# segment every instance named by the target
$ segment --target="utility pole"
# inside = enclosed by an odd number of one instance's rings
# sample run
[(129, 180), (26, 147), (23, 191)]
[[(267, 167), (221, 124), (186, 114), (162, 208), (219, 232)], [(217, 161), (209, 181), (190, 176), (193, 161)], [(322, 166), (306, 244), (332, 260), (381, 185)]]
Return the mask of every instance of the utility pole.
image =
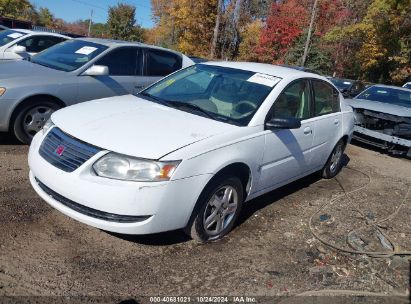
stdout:
[(91, 28), (92, 24), (93, 13), (93, 9), (91, 9), (91, 12), (89, 22), (88, 33), (88, 37), (90, 37)]
[(313, 30), (316, 13), (318, 2), (318, 0), (315, 0), (314, 3), (311, 15), (311, 18), (308, 32), (307, 39), (305, 45), (304, 53), (301, 62), (301, 66), (304, 67), (307, 59), (309, 47), (310, 45), (312, 32)]

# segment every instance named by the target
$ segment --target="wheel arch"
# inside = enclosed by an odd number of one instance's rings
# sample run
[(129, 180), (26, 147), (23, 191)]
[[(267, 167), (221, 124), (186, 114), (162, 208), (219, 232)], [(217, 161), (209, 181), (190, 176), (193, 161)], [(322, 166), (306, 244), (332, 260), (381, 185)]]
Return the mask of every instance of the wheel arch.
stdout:
[(62, 100), (55, 96), (50, 94), (37, 94), (29, 96), (28, 96), (23, 99), (13, 107), (10, 117), (8, 130), (9, 128), (9, 132), (11, 127), (18, 114), (19, 110), (21, 109), (28, 104), (32, 103), (41, 98), (48, 99), (46, 100), (54, 102), (58, 105), (62, 107), (65, 107), (66, 105)]
[(244, 202), (248, 195), (251, 188), (252, 182), (252, 172), (250, 166), (244, 162), (240, 161), (236, 161), (229, 164), (222, 165), (221, 168), (217, 169), (215, 174), (213, 174), (204, 186), (201, 192), (198, 197), (187, 223), (185, 227), (186, 232), (191, 225), (194, 220), (196, 212), (201, 208), (200, 204), (200, 199), (203, 194), (205, 189), (216, 179), (222, 176), (227, 175), (231, 175), (235, 176), (239, 178), (243, 186), (244, 194), (243, 192)]

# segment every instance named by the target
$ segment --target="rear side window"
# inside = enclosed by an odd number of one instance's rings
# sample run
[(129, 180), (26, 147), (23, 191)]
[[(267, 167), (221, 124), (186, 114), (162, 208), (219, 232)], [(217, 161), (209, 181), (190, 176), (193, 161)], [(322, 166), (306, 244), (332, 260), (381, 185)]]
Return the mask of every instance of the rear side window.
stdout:
[(337, 90), (330, 85), (325, 82), (317, 80), (313, 80), (313, 85), (315, 100), (314, 104), (315, 116), (319, 116), (337, 112), (340, 112), (339, 94)]
[(146, 50), (146, 76), (165, 76), (181, 68), (182, 66), (182, 59), (176, 54), (164, 51), (158, 50)]
[(131, 76), (140, 75), (141, 61), (141, 50), (137, 48), (131, 47), (123, 47), (121, 48), (117, 48), (112, 51), (99, 60), (94, 64), (99, 65), (103, 65), (109, 67), (109, 76)]

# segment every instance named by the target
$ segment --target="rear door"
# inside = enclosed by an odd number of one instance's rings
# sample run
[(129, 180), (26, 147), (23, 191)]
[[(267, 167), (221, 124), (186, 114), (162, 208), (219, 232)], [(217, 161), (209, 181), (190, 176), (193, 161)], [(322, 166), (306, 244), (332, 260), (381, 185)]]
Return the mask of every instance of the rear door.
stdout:
[(182, 59), (180, 55), (170, 52), (163, 50), (153, 49), (147, 48), (144, 52), (144, 67), (143, 71), (145, 77), (138, 84), (136, 89), (141, 90), (162, 78), (182, 68)]
[(311, 161), (312, 156), (311, 151), (315, 128), (314, 122), (311, 117), (312, 109), (312, 98), (310, 82), (306, 79), (300, 79), (291, 83), (280, 95), (274, 103), (268, 115), (267, 120), (271, 119), (271, 117), (288, 118), (297, 118), (301, 119), (301, 126), (299, 129), (285, 130), (265, 130), (265, 143), (263, 160), (260, 168), (261, 174), (258, 187), (258, 191), (270, 188), (296, 178), (311, 170), (312, 166)]
[(342, 116), (340, 108), (340, 99), (339, 92), (331, 85), (325, 81), (317, 79), (311, 79), (314, 98), (314, 109), (315, 133), (313, 143), (313, 155), (312, 162), (314, 167), (319, 168), (323, 167), (338, 140), (342, 137)]
[(106, 97), (116, 96), (129, 94), (133, 94), (140, 78), (142, 77), (142, 50), (138, 47), (120, 47), (114, 49), (95, 62), (94, 65), (100, 65), (107, 66), (109, 70), (109, 75), (103, 76), (78, 76), (79, 90), (79, 102)]

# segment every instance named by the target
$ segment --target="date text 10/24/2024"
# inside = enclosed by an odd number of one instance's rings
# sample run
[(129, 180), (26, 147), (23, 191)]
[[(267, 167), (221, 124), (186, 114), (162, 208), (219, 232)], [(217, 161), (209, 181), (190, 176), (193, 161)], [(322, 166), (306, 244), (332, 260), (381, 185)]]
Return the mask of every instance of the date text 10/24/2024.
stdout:
[(220, 296), (198, 296), (194, 297), (178, 296), (177, 297), (171, 296), (172, 297), (166, 296), (162, 297), (158, 296), (156, 297), (150, 297), (150, 302), (153, 303), (255, 303), (257, 302), (255, 297), (241, 296), (234, 296), (230, 297)]

